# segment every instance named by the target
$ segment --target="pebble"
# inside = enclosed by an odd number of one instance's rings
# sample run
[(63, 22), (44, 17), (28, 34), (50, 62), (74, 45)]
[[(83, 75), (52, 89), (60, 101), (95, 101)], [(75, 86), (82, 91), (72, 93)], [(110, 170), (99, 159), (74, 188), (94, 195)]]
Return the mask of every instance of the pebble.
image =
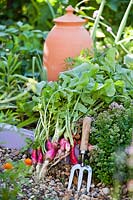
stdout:
[(98, 193), (95, 191), (90, 195), (95, 198), (96, 197), (98, 196)]
[(91, 200), (91, 197), (88, 196), (84, 194), (82, 194), (80, 198), (82, 200), (82, 199), (87, 200)]
[(91, 184), (91, 188), (94, 188), (96, 186), (93, 184)]
[(30, 198), (30, 199), (34, 199), (35, 197), (33, 194)]
[[(22, 193), (18, 194), (18, 196), (16, 200), (110, 200), (112, 199), (110, 195), (111, 191), (111, 188), (104, 185), (104, 184), (100, 183), (94, 184), (96, 183), (92, 182), (89, 193), (86, 190), (86, 184), (85, 180), (83, 180), (82, 185), (80, 192), (77, 192), (77, 185), (72, 184), (72, 189), (68, 191), (67, 189), (69, 176), (64, 173), (65, 172), (69, 173), (71, 166), (68, 165), (68, 162), (66, 166), (63, 164), (59, 163), (59, 165), (57, 165), (53, 168), (50, 171), (50, 172), (43, 181), (36, 180), (34, 176), (28, 178), (28, 182), (22, 185)], [(21, 153), (17, 150), (13, 150), (6, 148), (1, 148), (0, 146), (0, 171), (2, 164), (7, 161), (6, 160), (7, 158), (11, 160), (12, 161), (23, 159), (27, 157), (27, 153)], [(120, 200), (131, 200), (131, 198), (129, 198), (127, 194), (127, 190), (126, 186), (123, 186), (123, 195)], [(2, 185), (4, 185), (4, 183), (0, 183)]]
[(106, 187), (102, 189), (103, 193), (106, 195), (110, 194), (110, 189), (107, 187)]
[(98, 194), (99, 193), (99, 189), (100, 188), (96, 187), (95, 190)]

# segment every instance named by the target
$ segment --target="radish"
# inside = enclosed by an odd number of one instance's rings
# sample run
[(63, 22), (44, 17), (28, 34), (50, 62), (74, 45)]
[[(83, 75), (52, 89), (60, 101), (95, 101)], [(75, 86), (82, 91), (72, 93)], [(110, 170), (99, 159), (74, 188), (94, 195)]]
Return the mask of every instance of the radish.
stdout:
[(70, 143), (68, 142), (69, 141), (64, 138), (62, 138), (59, 143), (60, 145), (60, 149), (63, 151), (70, 151)]
[(52, 160), (53, 160), (57, 152), (57, 150), (53, 148), (51, 149), (50, 150), (46, 152), (45, 158), (47, 161), (47, 159), (51, 161)]
[(37, 150), (37, 155), (38, 161), (37, 159), (38, 163), (42, 164), (43, 162), (43, 153), (41, 148), (40, 146)]
[(46, 147), (48, 151), (49, 150), (53, 147), (52, 142), (48, 139), (46, 143)]
[(33, 149), (31, 155), (33, 165), (36, 165), (37, 163), (37, 149)]
[(40, 146), (37, 150), (37, 162), (36, 171), (37, 175), (38, 175), (41, 169), (43, 162), (43, 153), (41, 148)]
[(78, 160), (75, 154), (76, 142), (74, 139), (74, 144), (71, 148), (70, 153), (70, 160), (71, 164), (76, 165), (74, 164), (78, 164)]
[(49, 140), (47, 143), (47, 146), (48, 150), (45, 155), (45, 160), (40, 171), (39, 175), (39, 179), (44, 178), (45, 174), (46, 176), (48, 166), (50, 161), (52, 161), (54, 158), (56, 154), (58, 149), (57, 144), (56, 142), (51, 143)]

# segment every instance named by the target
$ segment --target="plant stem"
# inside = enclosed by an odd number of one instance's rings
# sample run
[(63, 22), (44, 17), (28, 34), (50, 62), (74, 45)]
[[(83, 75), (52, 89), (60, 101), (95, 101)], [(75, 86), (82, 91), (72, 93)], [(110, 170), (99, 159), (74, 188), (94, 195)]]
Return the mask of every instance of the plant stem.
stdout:
[(46, 0), (46, 1), (51, 12), (51, 14), (54, 20), (55, 17), (55, 13), (52, 6), (49, 1), (50, 0)]
[(90, 0), (82, 0), (82, 1), (76, 4), (75, 8), (78, 8), (81, 4), (89, 1)]
[[(129, 51), (124, 47), (125, 46), (121, 43), (125, 41), (126, 40), (128, 40), (128, 39), (126, 39), (123, 41), (124, 40), (119, 41), (116, 45), (120, 45), (123, 50), (128, 54), (129, 54)], [(100, 21), (99, 20), (99, 24), (107, 28), (109, 26), (104, 23)], [(91, 20), (94, 21), (94, 19), (90, 17), (86, 16), (83, 16), (83, 17)], [(116, 36), (112, 31), (111, 31), (110, 33), (113, 37), (115, 40)], [(130, 38), (129, 38), (129, 42), (132, 38), (132, 37)], [(82, 18), (82, 15), (81, 16)]]
[(120, 38), (126, 23), (128, 15), (132, 5), (133, 1), (133, 0), (130, 0), (129, 4), (123, 18), (121, 22), (118, 30), (117, 35), (115, 39), (115, 43), (117, 44), (117, 42), (118, 42)]
[(28, 81), (30, 79), (25, 76), (19, 74), (15, 74), (13, 75), (12, 76), (12, 77), (16, 77), (21, 79), (25, 81)]
[[(120, 45), (123, 50), (128, 54), (129, 52), (121, 43), (117, 43), (116, 45)], [(115, 40), (116, 36), (112, 31), (111, 31), (110, 33), (113, 37)], [(107, 28), (108, 26), (102, 22), (99, 22), (100, 24)]]
[(0, 105), (0, 110), (15, 109), (17, 108), (17, 106), (11, 105), (2, 105), (1, 107)]
[(106, 1), (107, 0), (102, 0), (100, 6), (98, 13), (98, 14), (94, 23), (94, 25), (93, 30), (91, 35), (93, 42), (94, 43), (95, 43), (96, 33), (97, 27), (100, 20), (100, 17), (104, 8)]
[(15, 101), (21, 98), (29, 92), (29, 90), (26, 90), (22, 93), (21, 93), (14, 97), (11, 97), (11, 98), (0, 101), (0, 104), (8, 103), (12, 101)]
[(35, 78), (35, 64), (36, 58), (37, 57), (33, 56), (32, 61), (32, 74), (34, 80)]

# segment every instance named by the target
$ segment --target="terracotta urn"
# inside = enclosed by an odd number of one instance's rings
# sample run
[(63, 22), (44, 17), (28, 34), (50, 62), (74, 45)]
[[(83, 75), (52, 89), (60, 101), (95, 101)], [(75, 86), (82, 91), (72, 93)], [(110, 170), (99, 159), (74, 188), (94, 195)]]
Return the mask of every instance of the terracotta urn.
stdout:
[(74, 10), (73, 6), (68, 6), (66, 9), (66, 14), (62, 16), (55, 19), (54, 18), (55, 25), (49, 33), (45, 41), (44, 46), (43, 60), (43, 64), (47, 69), (48, 77), (48, 81), (54, 81), (58, 80), (58, 76), (60, 72), (67, 70), (66, 68), (65, 59), (69, 57), (74, 57), (80, 55), (81, 50), (86, 49), (91, 49), (92, 47), (92, 40), (89, 33), (84, 27), (83, 25), (85, 24), (86, 20), (82, 19), (79, 17), (73, 14)]

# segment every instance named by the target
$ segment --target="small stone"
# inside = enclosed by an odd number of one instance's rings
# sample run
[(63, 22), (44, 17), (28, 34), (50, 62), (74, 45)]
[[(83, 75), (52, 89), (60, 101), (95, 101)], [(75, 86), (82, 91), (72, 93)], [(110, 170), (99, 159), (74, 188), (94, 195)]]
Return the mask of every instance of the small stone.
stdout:
[(20, 152), (19, 150), (13, 150), (12, 153), (14, 156), (18, 156)]
[(84, 193), (86, 193), (86, 188), (81, 188), (81, 192)]
[(64, 194), (64, 196), (62, 200), (69, 200), (73, 197), (71, 197), (72, 195), (72, 191), (70, 189), (68, 192), (67, 190)]
[(32, 195), (33, 194), (29, 192), (28, 194), (27, 192), (27, 196), (30, 198)]
[(96, 186), (93, 184), (92, 183), (90, 187), (93, 188)]
[(66, 187), (68, 187), (68, 182), (65, 182), (64, 185)]
[(99, 183), (95, 186), (99, 187), (103, 184), (101, 183)]
[(96, 191), (92, 193), (91, 196), (93, 197), (97, 197), (98, 195)]
[(95, 188), (95, 190), (98, 194), (99, 192), (99, 188)]
[(30, 199), (34, 199), (35, 197), (33, 194), (30, 198)]
[(83, 200), (81, 199), (86, 200), (91, 200), (91, 197), (88, 196), (84, 194), (82, 195), (81, 195), (80, 199)]
[(60, 182), (60, 179), (56, 179), (55, 181), (56, 183)]
[(52, 179), (49, 184), (52, 185), (56, 185), (55, 181)]
[(7, 153), (6, 152), (5, 157), (6, 159), (10, 157), (11, 156)]
[(110, 194), (110, 189), (107, 187), (106, 187), (102, 189), (103, 193), (106, 195)]
[(125, 195), (128, 193), (127, 185), (123, 185), (122, 188), (122, 194)]
[(21, 157), (24, 159), (28, 158), (27, 157), (27, 155), (25, 154)]
[(52, 192), (53, 195), (57, 195), (57, 192), (53, 191)]
[(74, 199), (77, 200), (78, 200), (79, 196), (79, 194), (77, 192), (74, 196)]
[(29, 183), (33, 183), (33, 180), (31, 179), (30, 178)]
[(63, 197), (64, 196), (64, 192), (60, 191), (58, 193), (60, 197)]
[(128, 191), (126, 187), (125, 187), (122, 192), (124, 196), (125, 195), (126, 195)]

